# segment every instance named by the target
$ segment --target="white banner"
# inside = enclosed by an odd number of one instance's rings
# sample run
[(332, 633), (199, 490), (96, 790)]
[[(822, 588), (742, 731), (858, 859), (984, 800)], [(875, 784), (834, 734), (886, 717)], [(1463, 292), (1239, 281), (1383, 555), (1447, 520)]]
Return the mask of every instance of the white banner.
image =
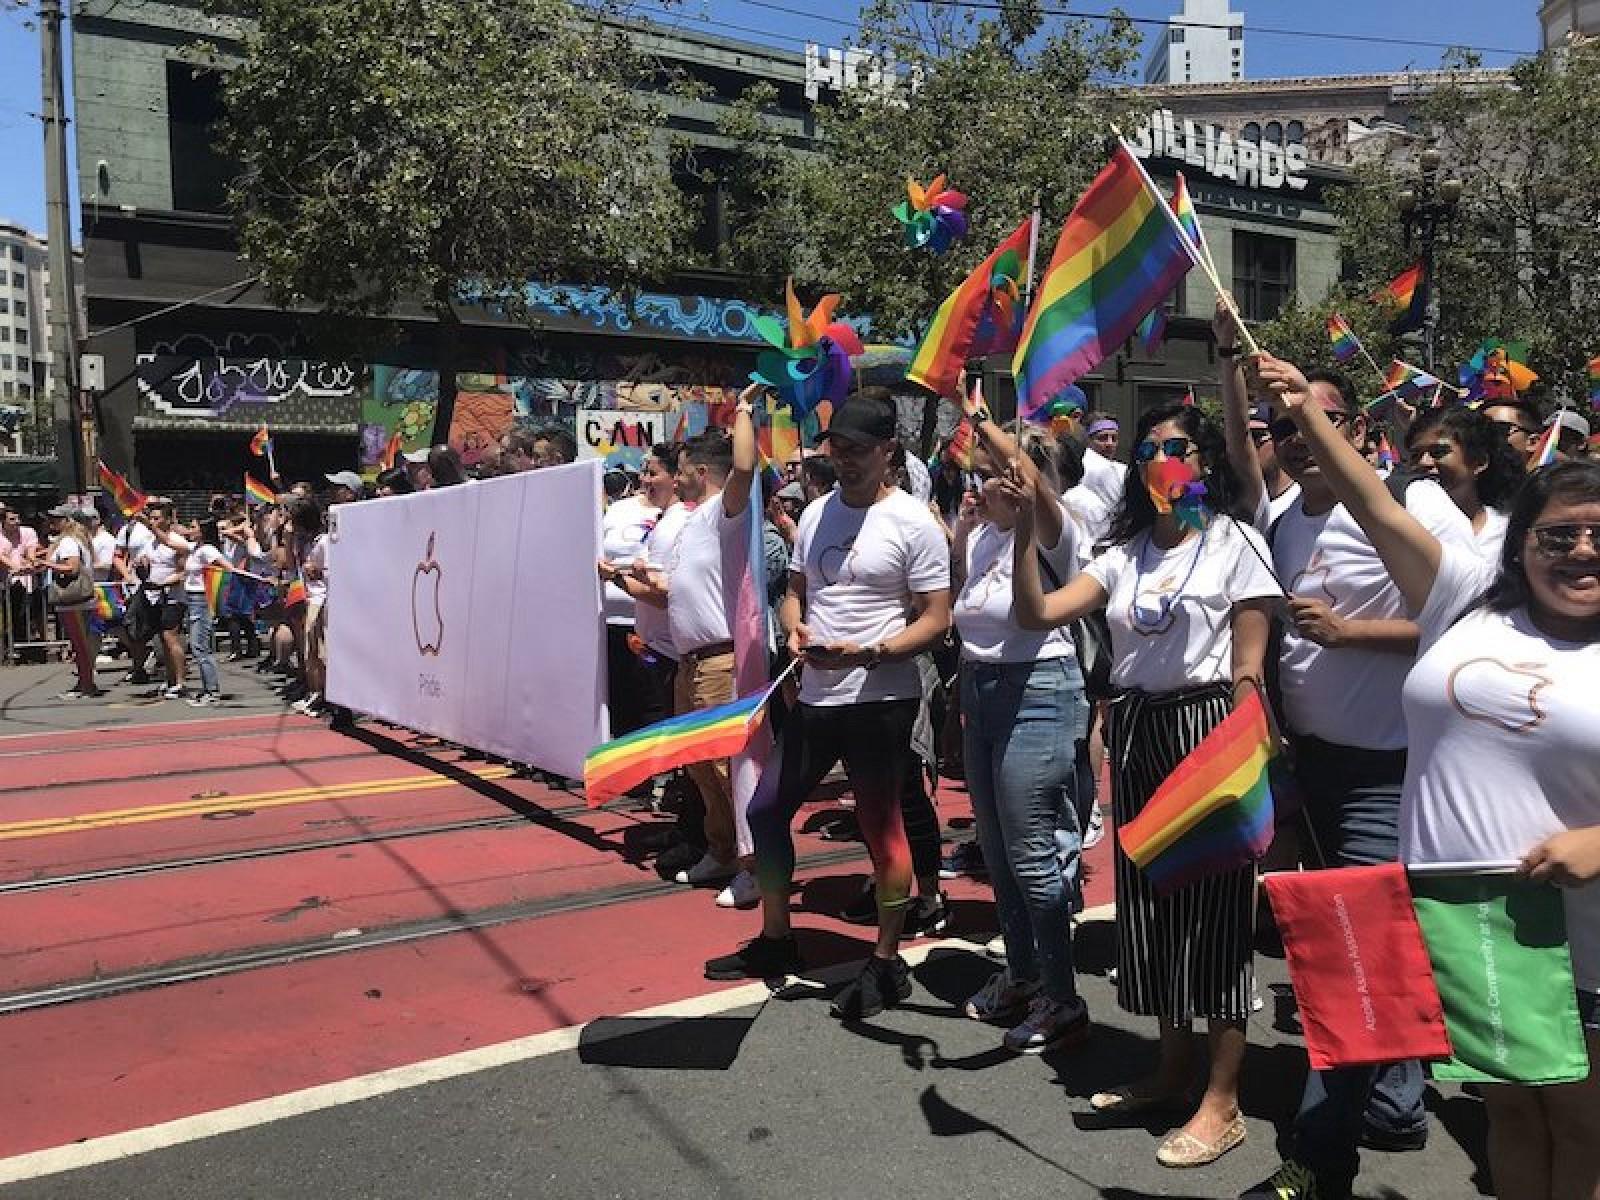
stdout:
[(333, 513), (328, 600), (328, 698), (335, 704), (572, 778), (581, 778), (584, 755), (607, 737), (605, 632), (596, 562), (602, 555), (597, 460), (403, 496), (337, 506)]

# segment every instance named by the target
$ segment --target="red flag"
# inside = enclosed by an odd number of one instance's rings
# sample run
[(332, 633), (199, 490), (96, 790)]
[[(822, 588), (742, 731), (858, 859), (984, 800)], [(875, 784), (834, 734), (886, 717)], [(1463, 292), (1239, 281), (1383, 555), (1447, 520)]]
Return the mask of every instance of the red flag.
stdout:
[(1396, 864), (1268, 875), (1263, 878), (1284, 945), (1312, 1068), (1319, 1070), (1408, 1059), (1447, 1057), (1451, 1051), (1443, 1010), (1403, 866)]

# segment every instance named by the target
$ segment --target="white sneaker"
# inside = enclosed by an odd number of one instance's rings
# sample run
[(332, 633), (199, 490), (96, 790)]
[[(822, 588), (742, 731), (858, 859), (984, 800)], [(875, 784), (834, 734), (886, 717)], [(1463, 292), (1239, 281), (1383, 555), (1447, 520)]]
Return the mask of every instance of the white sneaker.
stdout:
[(1035, 996), (1040, 985), (1036, 982), (1017, 984), (1012, 981), (1007, 970), (995, 972), (984, 986), (965, 1003), (963, 1011), (972, 1020), (988, 1021), (1009, 1019), (1022, 1012)]
[(677, 873), (674, 880), (679, 883), (698, 886), (730, 880), (738, 871), (734, 865), (721, 863), (708, 852), (694, 865)]
[(991, 959), (1002, 962), (1007, 961), (1007, 952), (1002, 934), (997, 935), (985, 945), (985, 953)]
[(290, 706), (293, 711), (310, 715), (317, 709), (320, 702), (320, 694), (313, 692), (306, 695), (303, 699)]
[(715, 902), (717, 906), (723, 908), (750, 909), (760, 905), (760, 891), (751, 872), (741, 870), (726, 887), (719, 892)]
[(1100, 807), (1097, 802), (1092, 809), (1087, 827), (1082, 838), (1082, 849), (1086, 851), (1094, 847), (1104, 838), (1104, 818)]
[(1023, 1021), (1005, 1034), (1003, 1041), (1007, 1049), (1024, 1054), (1039, 1054), (1056, 1045), (1074, 1043), (1086, 1037), (1089, 1030), (1088, 1009), (1081, 1000), (1072, 1006), (1041, 993), (1035, 996)]

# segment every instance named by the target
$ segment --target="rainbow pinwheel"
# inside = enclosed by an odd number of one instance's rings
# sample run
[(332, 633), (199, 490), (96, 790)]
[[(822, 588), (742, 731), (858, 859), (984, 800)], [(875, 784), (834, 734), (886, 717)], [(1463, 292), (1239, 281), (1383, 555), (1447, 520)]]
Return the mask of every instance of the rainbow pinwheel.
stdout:
[(1460, 368), (1459, 377), (1469, 403), (1514, 399), (1538, 381), (1539, 376), (1526, 366), (1527, 348), (1525, 343), (1508, 343), (1493, 338), (1485, 340), (1468, 363)]
[(760, 353), (751, 380), (777, 390), (780, 401), (788, 406), (797, 420), (813, 412), (824, 399), (837, 407), (845, 402), (851, 382), (851, 356), (863, 354), (864, 348), (857, 334), (847, 323), (830, 321), (840, 297), (836, 294), (824, 295), (809, 315), (804, 314), (790, 280), (786, 282), (787, 324), (761, 314), (752, 319), (757, 331), (772, 348)]
[(908, 199), (895, 207), (894, 214), (902, 224), (906, 246), (914, 248), (928, 248), (934, 253), (942, 253), (967, 233), (968, 219), (964, 210), (967, 203), (966, 194), (945, 188), (946, 177), (940, 173), (925, 189), (915, 180), (907, 179)]

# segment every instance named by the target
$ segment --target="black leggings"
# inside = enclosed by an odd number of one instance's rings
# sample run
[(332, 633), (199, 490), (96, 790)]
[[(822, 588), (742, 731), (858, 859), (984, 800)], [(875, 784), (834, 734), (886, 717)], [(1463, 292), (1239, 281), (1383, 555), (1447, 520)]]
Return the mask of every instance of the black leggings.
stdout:
[[(798, 705), (788, 716), (771, 759), (779, 769), (766, 773), (747, 814), (754, 843), (758, 883), (763, 893), (788, 895), (796, 862), (790, 823), (826, 775), (842, 760), (856, 801), (856, 817), (875, 865), (879, 907), (903, 906), (909, 897), (912, 879), (912, 857), (902, 816), (910, 776), (921, 770), (909, 743), (919, 704), (913, 698), (839, 706)], [(934, 818), (934, 871), (937, 867), (937, 826)], [(931, 805), (923, 791), (922, 802), (931, 813)]]

